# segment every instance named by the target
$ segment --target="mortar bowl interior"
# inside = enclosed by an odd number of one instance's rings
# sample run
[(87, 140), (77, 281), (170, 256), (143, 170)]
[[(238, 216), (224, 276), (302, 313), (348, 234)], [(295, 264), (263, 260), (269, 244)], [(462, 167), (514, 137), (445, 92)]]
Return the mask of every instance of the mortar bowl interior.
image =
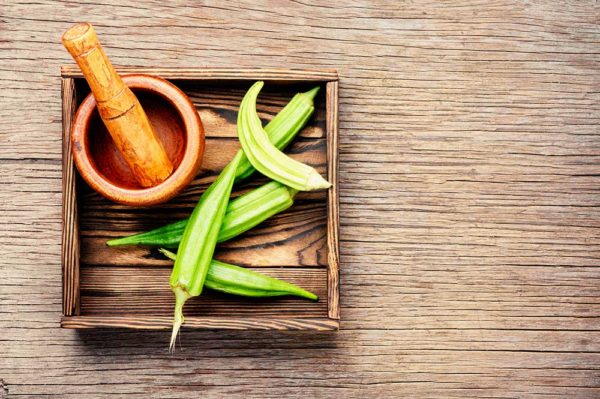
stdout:
[(98, 113), (94, 96), (90, 93), (81, 104), (76, 114), (72, 128), (72, 144), (74, 160), (80, 174), (90, 187), (112, 201), (128, 205), (144, 206), (162, 203), (174, 197), (192, 181), (200, 167), (204, 152), (204, 132), (200, 118), (194, 106), (185, 94), (171, 83), (163, 79), (148, 75), (137, 74), (122, 76), (123, 81), (136, 95), (148, 117), (152, 126), (174, 167), (173, 173), (163, 182), (153, 187), (145, 188), (138, 183), (113, 141)]

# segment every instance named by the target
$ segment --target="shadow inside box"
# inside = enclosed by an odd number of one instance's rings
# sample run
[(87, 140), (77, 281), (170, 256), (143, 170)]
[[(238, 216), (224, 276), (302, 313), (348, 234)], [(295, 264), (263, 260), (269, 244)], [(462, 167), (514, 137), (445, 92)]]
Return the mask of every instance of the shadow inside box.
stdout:
[[(187, 359), (194, 358), (202, 358), (207, 356), (207, 350), (218, 350), (220, 355), (226, 357), (239, 355), (248, 356), (269, 356), (269, 354), (281, 354), (281, 350), (290, 351), (288, 355), (293, 356), (293, 350), (332, 350), (337, 348), (339, 337), (334, 331), (284, 331), (270, 330), (262, 331), (240, 330), (204, 330), (188, 329), (184, 327), (179, 336), (176, 344), (174, 353), (169, 353), (168, 349), (171, 331), (167, 330), (136, 330), (115, 328), (76, 330), (76, 335), (83, 344), (81, 348), (90, 355), (99, 356), (140, 355), (152, 355), (181, 356)], [(210, 356), (216, 355), (213, 351)]]

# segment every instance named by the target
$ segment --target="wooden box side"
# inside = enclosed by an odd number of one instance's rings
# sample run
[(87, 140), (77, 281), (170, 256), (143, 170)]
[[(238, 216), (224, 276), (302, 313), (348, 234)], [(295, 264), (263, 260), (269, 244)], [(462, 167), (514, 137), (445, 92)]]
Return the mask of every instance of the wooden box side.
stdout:
[[(320, 318), (284, 318), (278, 319), (251, 317), (247, 318), (234, 317), (230, 318), (218, 317), (214, 318), (206, 317), (186, 317), (184, 327), (189, 328), (243, 330), (279, 330), (283, 331), (296, 330), (310, 330), (323, 331), (338, 330), (340, 321), (324, 317)], [(64, 328), (82, 329), (101, 328), (124, 328), (150, 330), (168, 330), (172, 328), (172, 317), (138, 316), (134, 317), (122, 316), (118, 317), (86, 316), (63, 317), (61, 325)]]
[[(192, 69), (163, 71), (153, 68), (119, 68), (120, 73), (151, 73), (167, 78), (183, 80), (204, 80), (217, 82), (221, 79), (242, 81), (259, 79), (290, 82), (314, 81), (324, 83), (326, 88), (327, 174), (334, 187), (327, 195), (327, 235), (326, 239), (328, 252), (327, 267), (327, 317), (297, 317), (272, 319), (264, 317), (204, 317), (194, 316), (186, 318), (188, 327), (225, 329), (326, 330), (338, 329), (339, 323), (339, 270), (337, 164), (337, 72), (313, 72), (312, 76), (300, 71), (283, 71), (283, 73), (260, 70), (249, 70), (243, 73), (233, 71), (197, 70)], [(102, 315), (81, 315), (80, 306), (80, 244), (77, 206), (76, 173), (71, 155), (70, 140), (70, 128), (76, 109), (76, 90), (75, 79), (80, 75), (74, 67), (64, 67), (62, 87), (63, 101), (63, 212), (64, 217), (62, 254), (63, 266), (63, 317), (61, 325), (66, 328), (121, 327), (147, 329), (166, 328), (171, 325), (171, 320), (162, 316), (140, 315), (120, 315), (113, 317)]]
[[(129, 67), (117, 66), (116, 69), (119, 74), (132, 74), (136, 73), (156, 75), (165, 79), (226, 81), (230, 80), (239, 81), (265, 80), (270, 81), (295, 82), (324, 82), (335, 81), (339, 78), (336, 70), (294, 69), (258, 68), (249, 68), (245, 69), (233, 68), (205, 68), (201, 69), (193, 68), (159, 68), (137, 67)], [(61, 67), (61, 75), (65, 78), (82, 78), (83, 76), (79, 68), (75, 64)]]
[(327, 117), (326, 121), (327, 141), (327, 163), (328, 181), (333, 184), (329, 191), (327, 199), (327, 210), (328, 214), (327, 221), (328, 273), (328, 318), (340, 320), (339, 291), (339, 200), (338, 177), (338, 81), (331, 81), (326, 84), (326, 111)]
[(71, 148), (70, 131), (76, 108), (76, 92), (73, 78), (63, 78), (61, 82), (63, 139), (63, 150), (62, 157), (63, 161), (62, 200), (62, 214), (63, 218), (61, 254), (62, 261), (63, 297), (63, 316), (70, 316), (79, 314), (79, 234), (76, 189), (76, 175)]

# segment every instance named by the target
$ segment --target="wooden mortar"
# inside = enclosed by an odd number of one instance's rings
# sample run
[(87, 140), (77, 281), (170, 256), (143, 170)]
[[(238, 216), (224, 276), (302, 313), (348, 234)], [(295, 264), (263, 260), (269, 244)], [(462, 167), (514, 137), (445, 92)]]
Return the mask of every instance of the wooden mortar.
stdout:
[(62, 37), (62, 42), (79, 66), (95, 98), (99, 114), (115, 144), (134, 177), (142, 187), (152, 187), (158, 185), (169, 177), (173, 171), (173, 166), (162, 144), (153, 129), (139, 101), (130, 89), (126, 86), (109, 61), (100, 44), (93, 28), (89, 23), (79, 23), (66, 31)]
[(146, 206), (162, 203), (172, 198), (189, 185), (200, 168), (205, 148), (204, 130), (196, 108), (185, 94), (173, 84), (155, 76), (135, 74), (122, 76), (123, 81), (138, 97), (142, 105), (148, 113), (151, 125), (162, 141), (175, 170), (164, 182), (152, 187), (143, 188), (133, 176), (129, 167), (116, 147), (99, 114), (95, 97), (90, 93), (81, 103), (72, 122), (71, 135), (73, 159), (81, 176), (91, 188), (114, 202), (136, 206)]

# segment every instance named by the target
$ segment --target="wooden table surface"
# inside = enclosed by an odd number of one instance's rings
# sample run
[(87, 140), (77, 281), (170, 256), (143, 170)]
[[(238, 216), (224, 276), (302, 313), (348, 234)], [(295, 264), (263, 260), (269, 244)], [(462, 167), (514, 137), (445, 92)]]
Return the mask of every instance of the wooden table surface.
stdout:
[[(212, 2), (168, 1), (10, 1), (0, 7), (0, 397), (184, 397), (535, 397), (600, 398), (600, 9), (597, 1), (322, 1)], [(292, 333), (184, 331), (181, 350), (167, 354), (168, 332), (78, 331), (59, 329), (61, 309), (61, 113), (59, 65), (72, 63), (58, 38), (72, 23), (84, 20), (93, 22), (114, 64), (147, 66), (337, 68), (340, 76), (341, 289), (342, 325), (337, 333)]]

